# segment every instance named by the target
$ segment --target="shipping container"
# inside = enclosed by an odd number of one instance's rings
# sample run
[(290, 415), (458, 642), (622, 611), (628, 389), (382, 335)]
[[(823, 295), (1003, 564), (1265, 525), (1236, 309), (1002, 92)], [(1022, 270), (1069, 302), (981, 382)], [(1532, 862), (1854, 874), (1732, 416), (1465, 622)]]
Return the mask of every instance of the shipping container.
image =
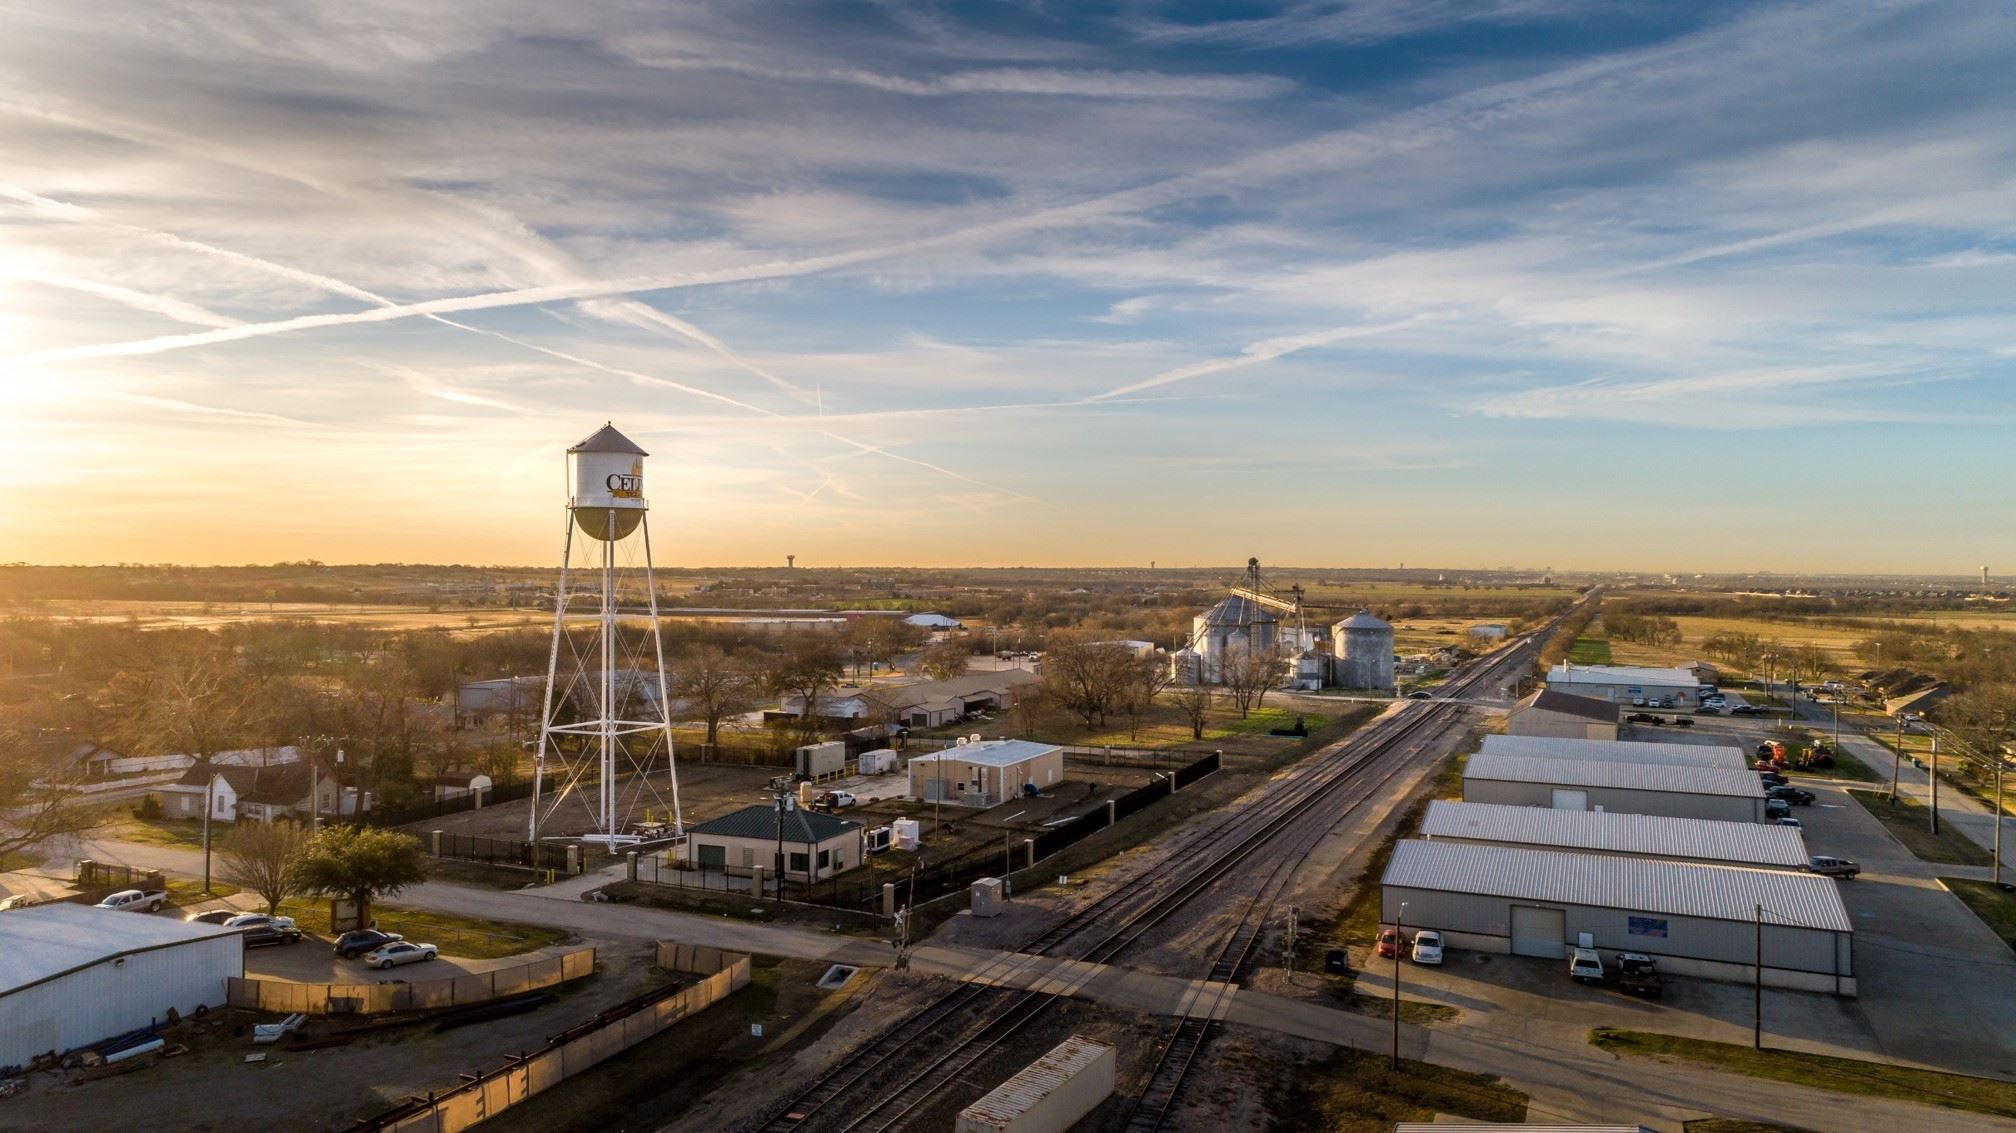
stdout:
[(1117, 1052), (1113, 1045), (1075, 1034), (959, 1114), (954, 1133), (1063, 1133), (1113, 1095), (1116, 1080)]

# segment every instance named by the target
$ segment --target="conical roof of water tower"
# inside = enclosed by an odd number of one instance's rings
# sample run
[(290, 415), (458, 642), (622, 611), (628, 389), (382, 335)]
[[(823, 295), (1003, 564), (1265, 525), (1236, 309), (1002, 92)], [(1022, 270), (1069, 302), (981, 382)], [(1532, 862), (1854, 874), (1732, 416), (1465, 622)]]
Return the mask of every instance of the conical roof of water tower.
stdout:
[(636, 444), (613, 427), (613, 423), (606, 423), (600, 430), (569, 449), (569, 453), (629, 453), (641, 456), (649, 455)]

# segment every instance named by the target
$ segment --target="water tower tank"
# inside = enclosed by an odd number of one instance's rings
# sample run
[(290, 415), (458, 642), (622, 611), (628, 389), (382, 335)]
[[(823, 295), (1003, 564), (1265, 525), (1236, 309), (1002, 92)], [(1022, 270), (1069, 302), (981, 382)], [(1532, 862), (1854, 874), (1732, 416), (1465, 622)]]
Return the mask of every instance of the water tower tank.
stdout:
[(586, 535), (601, 541), (619, 541), (636, 529), (649, 505), (643, 497), (642, 459), (648, 454), (608, 423), (601, 430), (569, 449), (569, 506), (579, 527)]

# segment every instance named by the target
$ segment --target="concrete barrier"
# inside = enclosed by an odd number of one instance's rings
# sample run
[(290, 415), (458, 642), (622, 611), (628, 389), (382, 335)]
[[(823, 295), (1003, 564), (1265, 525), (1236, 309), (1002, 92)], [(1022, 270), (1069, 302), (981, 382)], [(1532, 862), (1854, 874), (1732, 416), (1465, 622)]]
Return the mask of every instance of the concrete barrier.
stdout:
[(656, 945), (658, 966), (700, 975), (705, 978), (638, 1011), (589, 1032), (557, 1042), (441, 1094), (432, 1094), (352, 1127), (352, 1133), (391, 1131), (398, 1133), (458, 1133), (660, 1033), (748, 984), (752, 964), (746, 955), (666, 941)]
[(309, 984), (235, 977), (227, 979), (227, 1001), (230, 1006), (284, 1014), (368, 1014), (465, 1006), (579, 979), (593, 973), (596, 950), (587, 948), (488, 972), (407, 983)]

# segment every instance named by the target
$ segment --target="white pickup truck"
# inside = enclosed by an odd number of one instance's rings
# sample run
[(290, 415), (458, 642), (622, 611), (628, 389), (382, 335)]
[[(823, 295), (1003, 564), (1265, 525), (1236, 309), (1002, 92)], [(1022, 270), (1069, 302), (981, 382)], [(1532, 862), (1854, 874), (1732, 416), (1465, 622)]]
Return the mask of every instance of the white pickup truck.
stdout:
[(155, 912), (165, 907), (169, 898), (166, 891), (146, 891), (134, 889), (111, 893), (95, 906), (102, 909), (144, 912)]

